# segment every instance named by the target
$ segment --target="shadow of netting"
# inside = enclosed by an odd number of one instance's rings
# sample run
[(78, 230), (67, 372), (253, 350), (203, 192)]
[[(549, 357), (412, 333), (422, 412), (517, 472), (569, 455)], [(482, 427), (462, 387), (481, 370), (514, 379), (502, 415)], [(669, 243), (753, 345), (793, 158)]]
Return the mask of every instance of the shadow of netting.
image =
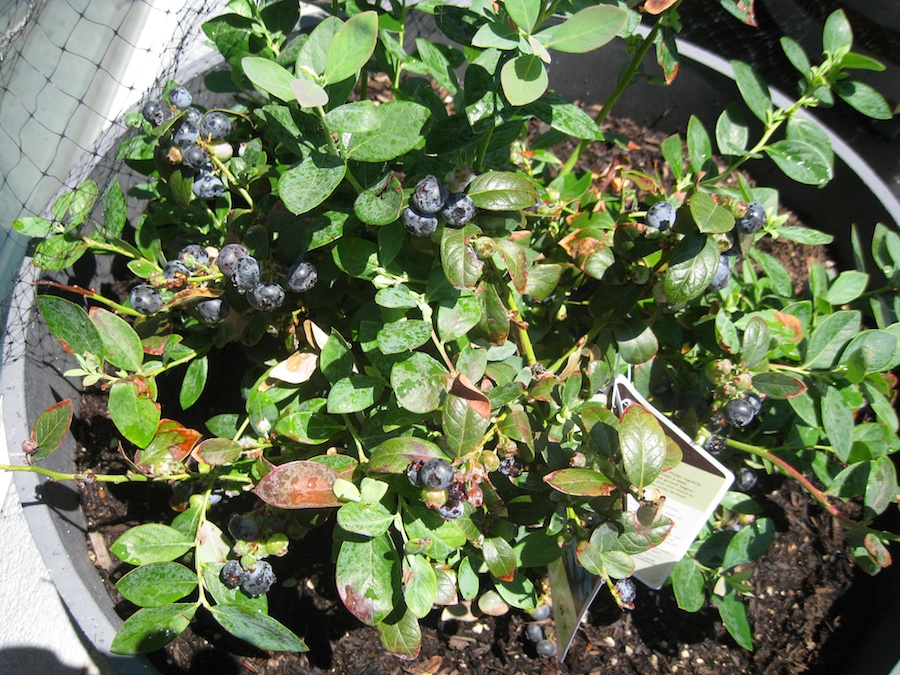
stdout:
[[(13, 0), (0, 18), (0, 299), (0, 326), (5, 327), (1, 365), (25, 357), (27, 339), (32, 323), (33, 283), (41, 273), (22, 261), (33, 253), (26, 238), (13, 231), (12, 221), (33, 215), (52, 219), (51, 207), (56, 198), (90, 178), (102, 192), (117, 175), (124, 191), (145, 180), (116, 159), (115, 148), (121, 140), (134, 132), (125, 126), (125, 116), (159, 94), (168, 79), (190, 83), (199, 105), (211, 98), (197, 74), (216, 65), (200, 27), (208, 18), (228, 11), (225, 0), (190, 2), (154, 2), (138, 0), (128, 3), (92, 3), (88, 0)], [(133, 222), (145, 206), (129, 198), (128, 222)], [(74, 283), (71, 271), (54, 274), (56, 280)], [(102, 207), (96, 206), (91, 220), (103, 223)], [(29, 351), (29, 357), (41, 358), (43, 347)]]

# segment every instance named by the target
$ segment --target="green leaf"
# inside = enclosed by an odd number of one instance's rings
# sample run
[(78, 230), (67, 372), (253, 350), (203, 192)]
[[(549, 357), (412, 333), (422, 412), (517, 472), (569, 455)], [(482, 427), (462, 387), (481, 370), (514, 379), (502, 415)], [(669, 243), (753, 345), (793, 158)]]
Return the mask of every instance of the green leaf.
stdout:
[(55, 404), (40, 414), (35, 423), (31, 433), (30, 439), (23, 444), (23, 448), (27, 447), (31, 462), (36, 463), (45, 459), (58, 449), (70, 428), (73, 416), (73, 407), (71, 399), (66, 399)]
[(415, 352), (396, 362), (392, 368), (390, 377), (391, 385), (399, 404), (405, 409), (415, 413), (427, 413), (438, 408), (447, 384), (448, 373), (445, 367), (430, 356), (421, 352)]
[(548, 76), (544, 63), (537, 55), (520, 55), (506, 62), (501, 69), (500, 79), (504, 94), (511, 105), (516, 106), (523, 106), (540, 98), (546, 91), (549, 83)]
[(619, 427), (620, 446), (626, 475), (639, 490), (649, 485), (660, 475), (666, 456), (666, 436), (657, 419), (649, 412), (639, 405), (633, 404), (623, 413)]
[(585, 8), (568, 17), (563, 23), (541, 31), (536, 36), (546, 48), (568, 53), (584, 53), (595, 50), (611, 41), (623, 28), (628, 17), (628, 13), (625, 9), (610, 5), (598, 5)]
[(607, 477), (600, 472), (585, 468), (568, 468), (554, 471), (544, 476), (543, 480), (556, 490), (565, 494), (591, 497), (608, 496), (616, 487)]
[(839, 390), (833, 387), (829, 387), (821, 401), (822, 418), (825, 432), (831, 443), (836, 455), (844, 462), (848, 461), (853, 442), (853, 433), (854, 423), (853, 412)]
[(685, 556), (676, 565), (671, 574), (672, 585), (679, 608), (688, 612), (697, 612), (704, 606), (706, 598), (705, 593), (705, 581), (702, 568), (690, 556)]
[(789, 275), (784, 267), (776, 258), (753, 247), (750, 251), (750, 257), (760, 265), (773, 286), (774, 290), (784, 297), (791, 297), (792, 293), (792, 283)]
[(785, 175), (802, 184), (821, 186), (830, 181), (833, 176), (832, 167), (827, 155), (822, 148), (805, 141), (784, 139), (764, 148), (766, 153)]
[(733, 588), (729, 588), (725, 596), (713, 595), (711, 599), (717, 608), (724, 624), (728, 631), (741, 647), (748, 650), (753, 650), (752, 633), (746, 614), (746, 609), (737, 593)]
[(146, 448), (152, 440), (156, 433), (160, 418), (160, 409), (158, 404), (150, 397), (148, 392), (139, 390), (138, 386), (132, 381), (114, 383), (110, 389), (108, 406), (111, 419), (117, 428), (127, 440), (140, 448)]
[(840, 311), (826, 317), (813, 331), (807, 347), (805, 367), (814, 370), (828, 370), (834, 366), (840, 353), (853, 337), (860, 333), (861, 315), (859, 311), (851, 311)]
[(881, 120), (892, 120), (893, 114), (890, 106), (879, 92), (865, 83), (845, 80), (835, 84), (834, 90), (842, 100), (859, 112), (871, 118)]
[(825, 295), (825, 300), (832, 305), (841, 305), (849, 303), (856, 299), (864, 292), (868, 282), (868, 275), (857, 271), (844, 271), (834, 281)]
[(354, 16), (341, 26), (328, 46), (325, 60), (324, 73), (325, 82), (331, 84), (340, 82), (350, 77), (355, 77), (372, 56), (378, 37), (378, 14), (373, 11), (365, 11)]
[(192, 592), (197, 586), (197, 573), (176, 562), (160, 562), (140, 566), (130, 571), (116, 583), (116, 587), (125, 599), (141, 607), (159, 607), (177, 601)]
[(651, 328), (638, 318), (627, 318), (615, 326), (613, 333), (620, 357), (627, 363), (634, 364), (645, 363), (654, 357), (659, 349), (659, 344), (656, 336)]
[(777, 231), (780, 237), (803, 244), (815, 246), (827, 245), (832, 243), (834, 238), (832, 235), (811, 228), (796, 226), (780, 226)]
[(416, 617), (423, 618), (432, 610), (437, 594), (437, 580), (434, 569), (424, 557), (417, 555), (406, 556), (404, 563), (404, 599), (409, 610)]
[(461, 594), (465, 600), (471, 600), (478, 596), (480, 588), (480, 581), (477, 572), (473, 567), (472, 558), (468, 556), (462, 559), (458, 567), (458, 583)]
[(253, 611), (238, 605), (220, 604), (208, 608), (214, 619), (229, 633), (247, 642), (260, 649), (278, 651), (305, 652), (309, 649), (304, 641), (275, 619), (263, 613)]
[(337, 522), (340, 527), (350, 532), (370, 537), (380, 536), (388, 531), (395, 515), (379, 503), (349, 502), (340, 508), (337, 513)]
[(84, 355), (89, 354), (99, 357), (104, 355), (103, 341), (98, 331), (87, 314), (82, 308), (67, 300), (54, 296), (42, 295), (37, 297), (37, 304), (50, 330), (66, 351), (72, 354)]
[(275, 432), (302, 444), (315, 445), (321, 444), (326, 442), (345, 428), (342, 424), (321, 413), (308, 411), (300, 411), (280, 418), (275, 427)]
[(509, 50), (516, 49), (519, 44), (519, 34), (514, 28), (505, 23), (495, 22), (489, 22), (482, 25), (475, 34), (472, 40), (472, 45), (483, 49), (494, 48), (501, 50)]
[(481, 553), (491, 574), (499, 580), (513, 580), (517, 567), (516, 555), (511, 545), (503, 537), (485, 537), (482, 547)]
[(712, 153), (712, 149), (709, 136), (700, 120), (695, 115), (691, 115), (688, 122), (687, 132), (686, 137), (689, 157), (691, 165), (695, 172), (701, 171), (705, 163), (711, 159)]
[(800, 380), (785, 373), (773, 372), (765, 372), (753, 376), (752, 380), (754, 388), (769, 397), (775, 399), (787, 399), (799, 396), (805, 392), (807, 388), (805, 384)]
[(111, 552), (124, 562), (134, 565), (146, 565), (151, 563), (170, 562), (183, 555), (194, 546), (194, 540), (187, 537), (179, 531), (169, 526), (156, 523), (149, 523), (131, 528), (121, 535), (110, 548)]
[(866, 488), (864, 503), (868, 510), (875, 514), (882, 514), (895, 499), (898, 491), (897, 476), (896, 469), (890, 457), (878, 457), (872, 464)]
[(431, 114), (428, 108), (412, 101), (390, 101), (374, 108), (378, 119), (378, 127), (370, 131), (353, 133), (341, 140), (345, 158), (369, 162), (386, 162), (402, 156), (414, 149), (422, 141), (422, 130)]
[(833, 55), (840, 51), (849, 50), (852, 45), (853, 38), (851, 26), (845, 14), (842, 10), (838, 10), (831, 13), (826, 20), (823, 32), (823, 49)]
[(772, 99), (765, 81), (747, 64), (736, 60), (731, 62), (735, 75), (735, 80), (742, 98), (750, 110), (758, 119), (765, 121), (767, 112), (772, 110)]
[(526, 577), (522, 573), (517, 571), (512, 580), (494, 580), (494, 586), (501, 597), (507, 604), (527, 612), (533, 612), (537, 603), (537, 594), (533, 583)]
[(768, 325), (762, 317), (754, 316), (750, 320), (744, 330), (741, 358), (748, 368), (752, 369), (758, 366), (766, 357), (769, 348), (770, 336)]
[(813, 146), (820, 152), (825, 163), (831, 171), (834, 164), (834, 152), (829, 137), (821, 127), (814, 120), (795, 116), (789, 119), (786, 125), (785, 137), (789, 140), (803, 141)]
[(291, 87), (294, 76), (286, 69), (269, 59), (252, 56), (242, 58), (241, 65), (244, 73), (260, 91), (273, 95), (286, 102), (295, 101), (295, 95)]
[(431, 325), (428, 321), (412, 320), (402, 320), (387, 324), (378, 332), (377, 339), (379, 349), (385, 354), (396, 354), (411, 351), (427, 343), (431, 339), (432, 329)]
[(104, 222), (100, 231), (107, 237), (120, 237), (126, 223), (127, 209), (125, 197), (117, 178), (112, 179), (103, 194), (103, 208)]
[(364, 223), (372, 225), (386, 225), (395, 221), (399, 217), (403, 202), (402, 187), (399, 180), (389, 173), (376, 183), (359, 194), (356, 198), (353, 206), (355, 215)]
[(201, 459), (207, 464), (211, 466), (216, 466), (229, 464), (239, 459), (242, 453), (242, 446), (237, 442), (228, 438), (211, 438), (203, 441), (193, 450), (192, 454)]
[(26, 217), (13, 222), (12, 226), (15, 231), (29, 237), (46, 237), (52, 233), (57, 226), (52, 222), (39, 217)]
[(233, 605), (242, 607), (251, 612), (264, 614), (268, 614), (268, 603), (266, 594), (254, 597), (250, 597), (238, 588), (227, 588), (221, 580), (221, 571), (225, 563), (221, 562), (215, 562), (202, 566), (204, 589), (213, 597), (217, 605)]
[(353, 376), (343, 378), (334, 384), (329, 391), (327, 401), (327, 412), (333, 414), (346, 414), (363, 411), (373, 406), (380, 396), (384, 388), (384, 382), (380, 379), (367, 376)]
[(677, 180), (681, 180), (683, 173), (683, 147), (681, 139), (676, 133), (666, 138), (662, 143), (660, 147), (667, 164), (668, 164)]
[(840, 364), (844, 365), (848, 363), (856, 356), (861, 360), (866, 373), (880, 372), (891, 369), (897, 355), (898, 337), (886, 331), (869, 330), (862, 332), (852, 339), (850, 343), (841, 355)]
[(442, 412), (442, 425), (446, 447), (450, 455), (455, 458), (465, 455), (477, 448), (491, 422), (479, 414), (465, 398), (451, 394), (448, 394), (444, 401)]
[(441, 262), (448, 281), (453, 287), (461, 289), (474, 289), (481, 277), (484, 262), (479, 259), (469, 245), (469, 240), (481, 231), (473, 224), (468, 224), (460, 229), (445, 227), (442, 232), (441, 239)]
[(731, 540), (727, 546), (721, 567), (723, 571), (729, 571), (736, 567), (756, 560), (763, 556), (768, 550), (775, 537), (775, 528), (773, 522), (768, 518), (759, 518), (750, 524), (743, 527)]
[(109, 648), (113, 653), (126, 655), (152, 652), (160, 649), (173, 640), (187, 628), (200, 603), (175, 603), (159, 607), (143, 608), (128, 618), (119, 629)]
[(701, 233), (722, 233), (731, 231), (734, 227), (735, 219), (729, 210), (717, 204), (709, 194), (698, 192), (691, 197), (689, 204), (691, 215)]
[(345, 237), (341, 238), (337, 245), (332, 250), (332, 257), (338, 268), (351, 276), (366, 279), (374, 278), (377, 272), (378, 260), (378, 245), (373, 241), (356, 237)]
[(47, 271), (66, 269), (79, 260), (88, 249), (87, 244), (69, 234), (52, 235), (44, 240), (39, 242), (35, 250), (33, 261), (34, 266)]
[(182, 409), (185, 410), (193, 405), (199, 398), (203, 392), (206, 384), (208, 373), (208, 361), (205, 355), (191, 361), (187, 367), (179, 394), (179, 403)]
[(690, 233), (675, 247), (664, 281), (664, 289), (666, 297), (670, 303), (677, 304), (689, 301), (703, 294), (718, 270), (720, 255), (717, 244), (713, 238), (702, 234)]
[(537, 199), (537, 193), (532, 183), (524, 176), (512, 172), (490, 171), (479, 175), (471, 182), (468, 188), (468, 193), (477, 208), (498, 211), (513, 211), (533, 207)]
[(810, 70), (811, 66), (810, 62), (803, 48), (794, 40), (786, 36), (782, 36), (779, 41), (784, 52), (789, 61), (799, 73), (805, 76)]
[(91, 180), (86, 180), (73, 190), (70, 197), (68, 212), (68, 221), (66, 225), (66, 232), (76, 228), (85, 222), (88, 218), (99, 195), (99, 190), (97, 184)]
[(292, 79), (289, 86), (294, 98), (298, 103), (301, 108), (312, 108), (323, 107), (327, 105), (329, 101), (329, 95), (327, 91), (315, 82), (305, 77), (305, 72), (303, 77)]
[(372, 626), (384, 620), (392, 612), (397, 600), (395, 594), (399, 586), (399, 577), (400, 567), (398, 554), (388, 534), (362, 540), (355, 539), (342, 541), (338, 555), (335, 576), (338, 593), (347, 609), (364, 624)]
[(719, 345), (722, 349), (730, 354), (738, 354), (741, 350), (740, 339), (736, 328), (726, 311), (718, 311), (715, 317), (715, 324), (716, 338)]
[[(418, 656), (421, 646), (421, 629), (416, 616), (413, 612), (408, 610), (402, 613), (395, 611), (385, 620), (377, 624), (376, 628), (379, 630), (382, 645), (387, 651), (402, 658), (414, 659)], [(443, 9), (439, 5), (438, 9)]]
[(404, 473), (411, 462), (419, 460), (425, 462), (435, 458), (449, 459), (445, 453), (436, 445), (430, 441), (410, 436), (405, 436), (388, 439), (373, 449), (365, 470), (383, 473)]
[(441, 301), (438, 307), (436, 325), (438, 333), (443, 343), (454, 341), (464, 336), (480, 322), (482, 311), (482, 304), (476, 296), (470, 293), (465, 293), (453, 298), (448, 298)]
[(746, 149), (749, 136), (748, 126), (742, 112), (735, 104), (731, 104), (722, 112), (717, 121), (715, 131), (716, 141), (720, 154), (724, 155), (741, 156)]
[[(404, 524), (407, 534), (411, 540), (418, 540), (423, 547), (422, 554), (436, 560), (444, 560), (453, 555), (467, 543), (466, 535), (460, 527), (460, 521), (444, 521), (435, 511), (422, 506), (416, 506), (408, 502), (403, 516)], [(441, 576), (438, 580), (439, 596), (441, 589)]]
[(326, 200), (340, 184), (345, 175), (347, 167), (343, 160), (335, 156), (312, 153), (283, 174), (278, 181), (278, 193), (288, 210), (296, 216), (308, 212)]
[(542, 4), (541, 0), (504, 0), (504, 7), (509, 16), (516, 25), (527, 34), (531, 34), (535, 27), (542, 10)]

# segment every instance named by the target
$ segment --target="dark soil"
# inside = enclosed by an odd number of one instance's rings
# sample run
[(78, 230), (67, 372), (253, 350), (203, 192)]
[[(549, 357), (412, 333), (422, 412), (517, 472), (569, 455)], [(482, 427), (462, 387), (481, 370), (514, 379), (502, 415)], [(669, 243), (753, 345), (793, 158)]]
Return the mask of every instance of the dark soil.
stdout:
[[(228, 635), (202, 610), (183, 634), (149, 659), (162, 674), (195, 673), (281, 675), (328, 672), (357, 674), (556, 673), (615, 675), (621, 673), (845, 673), (844, 659), (884, 600), (872, 591), (874, 581), (854, 567), (844, 531), (794, 483), (772, 476), (761, 480), (753, 494), (780, 531), (769, 553), (756, 564), (751, 581), (755, 590), (747, 605), (756, 651), (743, 651), (726, 632), (713, 607), (691, 615), (678, 609), (670, 588), (655, 592), (639, 585), (635, 612), (623, 614), (608, 596), (601, 593), (575, 639), (565, 662), (538, 657), (523, 633), (524, 616), (517, 612), (496, 618), (483, 616), (474, 621), (441, 621), (439, 609), (424, 619), (421, 655), (414, 661), (403, 661), (384, 652), (377, 630), (362, 625), (345, 610), (335, 590), (329, 523), (310, 533), (303, 542), (292, 543), (287, 557), (272, 560), (279, 582), (269, 597), (270, 613), (305, 640), (311, 650), (305, 654), (266, 653)], [(83, 488), (83, 504), (91, 533), (89, 539), (93, 557), (123, 618), (137, 609), (117, 594), (114, 584), (129, 568), (109, 553), (108, 548), (126, 529), (143, 522), (169, 522), (174, 514), (168, 508), (171, 486), (139, 484), (110, 486), (94, 483)], [(103, 396), (88, 394), (83, 401), (83, 415), (73, 429), (83, 452), (78, 466), (109, 474), (129, 468), (115, 449), (115, 431), (106, 415)], [(615, 120), (610, 128), (636, 141), (626, 150), (602, 143), (585, 158), (584, 167), (593, 171), (598, 183), (613, 184), (616, 166), (624, 164), (650, 172), (658, 166), (660, 134)], [(826, 259), (823, 250), (778, 243), (770, 251), (789, 267), (795, 279), (805, 278), (807, 258)]]

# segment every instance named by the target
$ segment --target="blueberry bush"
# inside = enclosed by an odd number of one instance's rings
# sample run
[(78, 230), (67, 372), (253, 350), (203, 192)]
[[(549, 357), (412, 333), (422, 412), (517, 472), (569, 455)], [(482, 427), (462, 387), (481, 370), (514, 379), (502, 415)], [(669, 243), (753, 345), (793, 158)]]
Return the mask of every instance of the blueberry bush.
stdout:
[[(640, 80), (671, 82), (677, 71), (678, 2), (506, 0), (463, 7), (437, 2), (375, 6), (343, 0), (310, 31), (298, 35), (299, 4), (288, 0), (231, 0), (229, 13), (202, 25), (229, 68), (214, 74), (216, 89), (233, 93), (232, 107), (208, 110), (195, 104), (191, 91), (172, 82), (127, 121), (135, 131), (118, 147), (118, 158), (147, 179), (127, 192), (150, 201), (135, 222), (126, 222), (126, 195), (117, 179), (102, 188), (90, 180), (56, 200), (50, 217), (18, 220), (14, 229), (37, 239), (33, 264), (46, 271), (65, 270), (85, 254), (118, 256), (135, 279), (124, 299), (46, 279), (36, 302), (49, 328), (79, 365), (66, 374), (104, 391), (131, 470), (122, 474), (60, 474), (40, 466), (70, 429), (73, 402), (64, 400), (42, 414), (25, 444), (29, 465), (4, 467), (65, 479), (169, 483), (177, 513), (169, 524), (141, 523), (118, 538), (111, 552), (134, 567), (116, 583), (122, 595), (140, 608), (125, 621), (112, 647), (121, 654), (156, 650), (175, 638), (202, 609), (227, 631), (263, 649), (305, 651), (304, 641), (267, 613), (267, 592), (276, 592), (280, 558), (311, 528), (333, 521), (337, 592), (352, 615), (379, 630), (386, 650), (409, 657), (420, 650), (419, 620), (438, 606), (465, 600), (485, 608), (516, 607), (544, 620), (550, 603), (539, 582), (547, 565), (571, 549), (585, 570), (604, 578), (617, 605), (634, 608), (633, 556), (660, 544), (672, 528), (650, 487), (682, 458), (654, 416), (637, 404), (614, 416), (605, 392), (612, 378), (632, 366), (637, 389), (738, 474), (737, 488), (748, 490), (760, 472), (781, 472), (799, 483), (848, 529), (857, 562), (871, 574), (891, 564), (887, 544), (899, 538), (872, 522), (896, 502), (899, 487), (891, 455), (899, 449), (893, 370), (900, 362), (900, 235), (880, 226), (869, 248), (852, 234), (857, 269), (834, 274), (813, 263), (806, 291), (797, 296), (782, 263), (753, 246), (764, 236), (827, 245), (829, 234), (785, 224), (774, 189), (751, 186), (739, 168), (765, 155), (796, 182), (820, 186), (832, 177), (833, 155), (826, 135), (799, 110), (844, 103), (873, 118), (891, 117), (886, 102), (852, 73), (882, 66), (852, 50), (852, 33), (841, 11), (829, 17), (815, 63), (788, 37), (781, 44), (800, 76), (794, 104), (776, 108), (762, 79), (745, 63), (735, 62), (735, 99), (710, 130), (696, 117), (661, 145), (670, 181), (651, 169), (620, 169), (613, 184), (600, 185), (578, 163), (625, 89)], [(752, 645), (742, 601), (753, 566), (776, 534), (749, 494), (732, 491), (671, 577), (678, 605), (691, 612), (712, 601), (740, 645)], [(630, 55), (615, 87), (596, 116), (552, 91), (546, 68), (556, 53), (587, 53), (623, 39)], [(235, 405), (192, 427), (185, 421), (218, 370), (231, 377)], [(416, 13), (430, 13), (443, 39), (405, 41), (408, 20)], [(366, 96), (374, 72), (388, 80), (392, 99), (378, 105)], [(534, 623), (527, 631), (541, 655), (555, 655), (558, 646)], [(246, 369), (218, 357), (231, 342), (243, 346)], [(864, 518), (850, 521), (839, 507), (844, 499), (863, 503)], [(721, 0), (723, 9), (749, 22), (745, 4)], [(250, 493), (253, 507), (237, 514), (225, 507)], [(643, 69), (651, 49), (659, 65), (656, 75)]]

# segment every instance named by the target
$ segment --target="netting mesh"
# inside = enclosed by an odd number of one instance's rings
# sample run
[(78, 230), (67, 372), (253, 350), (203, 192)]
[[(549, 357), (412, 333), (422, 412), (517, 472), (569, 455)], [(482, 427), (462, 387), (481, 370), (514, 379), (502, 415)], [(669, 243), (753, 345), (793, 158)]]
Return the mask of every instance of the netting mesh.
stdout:
[[(3, 310), (17, 306), (17, 299), (10, 295), (20, 272), (18, 263), (26, 252), (27, 240), (12, 231), (11, 224), (17, 217), (46, 214), (55, 196), (91, 176), (102, 189), (122, 165), (113, 158), (116, 142), (125, 134), (124, 115), (158, 93), (169, 78), (189, 85), (197, 103), (208, 106), (215, 94), (204, 88), (202, 74), (222, 64), (208, 45), (200, 25), (209, 18), (228, 11), (226, 0), (121, 0), (101, 2), (86, 0), (0, 0), (0, 247), (0, 290)], [(717, 0), (691, 0), (683, 4), (685, 36), (726, 57), (748, 60), (776, 85), (790, 91), (795, 78), (778, 45), (778, 36), (786, 31), (812, 51), (820, 47), (821, 21), (827, 12), (847, 2), (798, 0), (756, 0), (760, 29), (747, 28), (722, 11)], [(897, 127), (864, 127), (859, 117), (842, 109), (836, 123), (844, 125), (858, 149), (871, 146), (873, 163), (894, 177), (897, 173)], [(859, 44), (899, 64), (900, 42), (897, 31), (883, 21), (848, 9)], [(20, 315), (16, 326), (9, 322), (5, 360), (15, 358), (25, 330)], [(307, 21), (314, 20), (317, 10), (312, 5), (302, 11)], [(895, 23), (900, 24), (900, 4), (896, 4)], [(882, 77), (880, 85), (891, 84)]]

